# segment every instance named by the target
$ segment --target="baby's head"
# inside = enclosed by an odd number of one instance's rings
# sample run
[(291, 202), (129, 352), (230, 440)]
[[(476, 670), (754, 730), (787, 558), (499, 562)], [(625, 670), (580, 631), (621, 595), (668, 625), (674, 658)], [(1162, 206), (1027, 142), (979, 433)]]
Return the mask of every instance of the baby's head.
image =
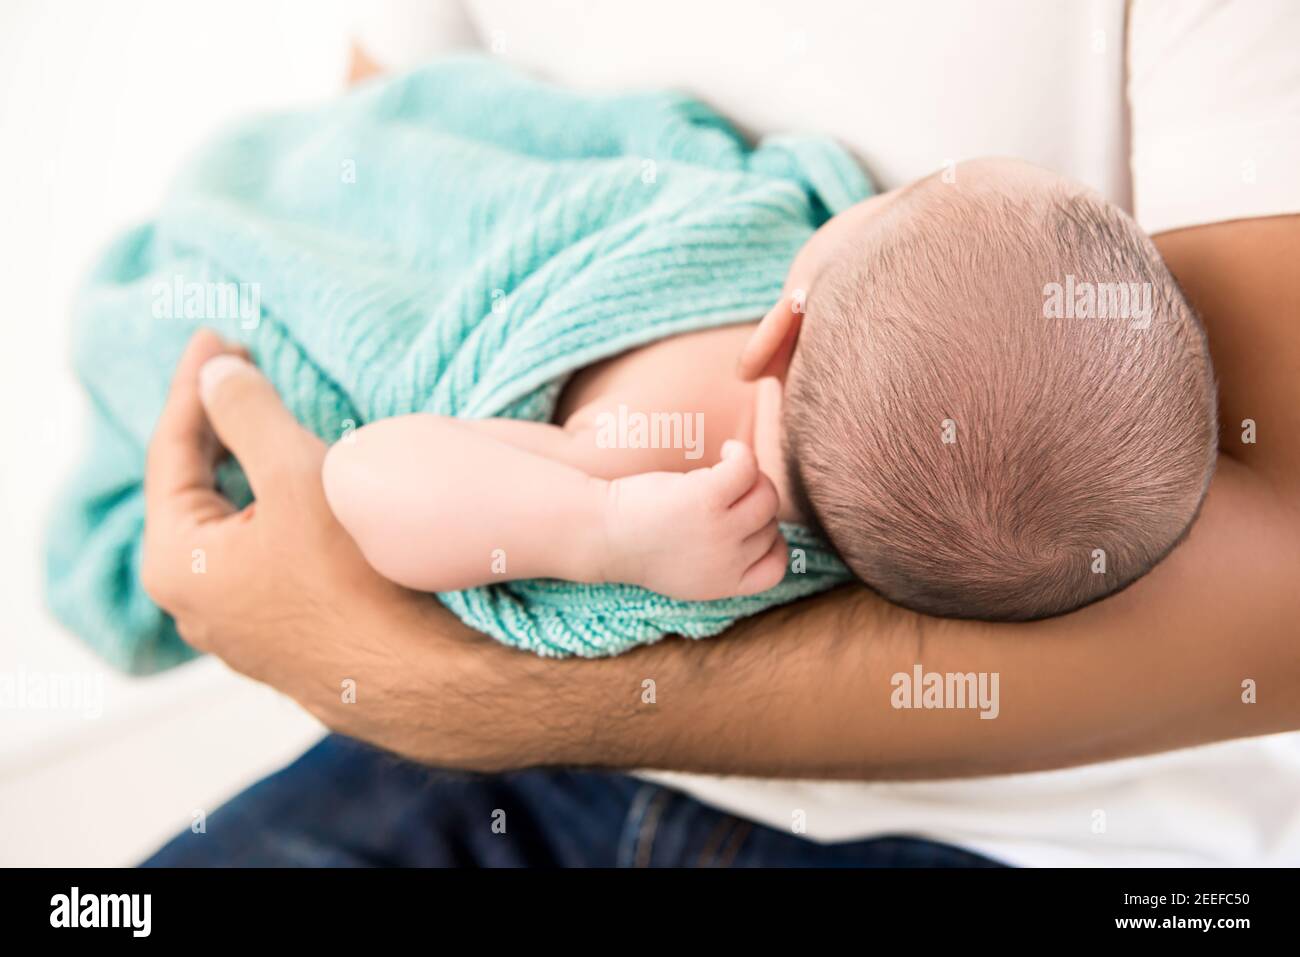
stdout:
[(958, 166), (955, 179), (933, 176), (889, 197), (842, 238), (812, 283), (786, 377), (781, 430), (794, 499), (824, 532), (856, 575), (896, 603), (935, 615), (1022, 621), (1064, 613), (1119, 590), (1149, 571), (1185, 534), (1206, 491), (1217, 454), (1216, 392), (1203, 329), (1153, 245), (1130, 217), (1098, 196), (1048, 172), (1012, 161), (979, 161)]

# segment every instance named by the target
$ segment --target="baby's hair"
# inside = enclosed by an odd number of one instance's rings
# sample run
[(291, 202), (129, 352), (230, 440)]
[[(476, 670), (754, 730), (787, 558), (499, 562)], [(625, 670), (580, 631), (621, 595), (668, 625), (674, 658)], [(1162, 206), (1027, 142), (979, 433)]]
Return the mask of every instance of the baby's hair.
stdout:
[[(854, 573), (890, 600), (918, 611), (949, 617), (1026, 620), (1061, 614), (1111, 594), (1143, 576), (1182, 539), (1199, 509), (1213, 472), (1217, 447), (1216, 392), (1204, 330), (1151, 242), (1127, 214), (1094, 194), (1054, 184), (1026, 192), (985, 185), (947, 184), (931, 179), (899, 196), (874, 231), (846, 247), (809, 290), (804, 324), (788, 376), (783, 418), (792, 487)], [(1088, 304), (1086, 283), (1101, 293)]]

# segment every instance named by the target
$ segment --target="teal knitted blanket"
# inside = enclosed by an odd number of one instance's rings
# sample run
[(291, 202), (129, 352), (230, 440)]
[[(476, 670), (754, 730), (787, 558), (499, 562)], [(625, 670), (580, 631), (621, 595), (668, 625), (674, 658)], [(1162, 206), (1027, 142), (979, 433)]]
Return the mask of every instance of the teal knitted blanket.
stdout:
[[(777, 299), (788, 266), (800, 246), (826, 217), (871, 193), (869, 183), (851, 157), (825, 138), (781, 137), (750, 147), (719, 115), (692, 99), (669, 92), (595, 97), (547, 86), (486, 59), (454, 59), (362, 88), (327, 105), (253, 119), (226, 133), (199, 153), (178, 178), (155, 218), (113, 242), (93, 271), (75, 309), (75, 368), (92, 401), (88, 452), (56, 509), (47, 550), (48, 597), (56, 616), (114, 665), (139, 674), (161, 670), (191, 657), (169, 618), (144, 594), (139, 581), (144, 453), (175, 364), (194, 328), (205, 325), (247, 344), (298, 420), (328, 442), (373, 419), (423, 411), (452, 416), (548, 419), (567, 376), (588, 364), (675, 333), (756, 319)], [(794, 567), (780, 586), (760, 596), (699, 603), (672, 600), (636, 587), (521, 581), (437, 596), (465, 623), (501, 641), (545, 655), (606, 656), (671, 635), (714, 636), (741, 617), (821, 590), (848, 577), (832, 553), (804, 530), (787, 527)], [(240, 503), (249, 499), (242, 477), (233, 465), (220, 474), (221, 489)]]

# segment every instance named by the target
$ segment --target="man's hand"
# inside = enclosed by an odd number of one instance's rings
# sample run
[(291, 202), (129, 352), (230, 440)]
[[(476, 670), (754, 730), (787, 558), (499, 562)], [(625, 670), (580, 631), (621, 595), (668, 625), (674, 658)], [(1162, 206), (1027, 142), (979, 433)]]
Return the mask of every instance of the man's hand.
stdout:
[[(176, 619), (181, 636), (197, 649), (218, 655), (234, 669), (288, 693), (329, 726), (434, 763), (483, 768), (535, 762), (526, 734), (498, 735), (494, 700), (523, 691), (522, 671), (541, 662), (485, 640), (466, 629), (431, 597), (402, 589), (374, 573), (327, 507), (320, 482), (325, 445), (297, 424), (265, 378), (235, 350), (207, 331), (196, 334), (182, 359), (149, 450), (146, 483), (147, 510), (143, 580), (147, 593)], [(257, 499), (239, 511), (215, 490), (213, 469), (228, 448), (244, 469)], [(202, 549), (206, 574), (191, 573), (195, 549)], [(355, 703), (345, 703), (347, 689), (355, 688)]]

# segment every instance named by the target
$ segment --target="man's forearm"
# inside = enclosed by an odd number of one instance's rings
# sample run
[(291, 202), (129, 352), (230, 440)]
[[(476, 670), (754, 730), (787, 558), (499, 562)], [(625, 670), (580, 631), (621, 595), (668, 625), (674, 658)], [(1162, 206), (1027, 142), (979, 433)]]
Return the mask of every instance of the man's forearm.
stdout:
[[(1248, 481), (1241, 467), (1227, 463), (1193, 537), (1153, 574), (1119, 596), (1063, 618), (1027, 624), (990, 624), (932, 619), (897, 608), (859, 587), (849, 587), (745, 621), (721, 638), (694, 642), (672, 639), (617, 659), (545, 661), (486, 642), (439, 609), (410, 631), (412, 649), (434, 629), (464, 643), (463, 675), (440, 685), (465, 688), (458, 725), (483, 739), (462, 741), (467, 762), (485, 768), (554, 764), (636, 767), (780, 777), (903, 780), (1052, 769), (1300, 727), (1300, 642), (1295, 639), (1300, 551), (1290, 529), (1270, 520), (1271, 492)], [(980, 718), (980, 708), (896, 708), (895, 674), (911, 675), (918, 664), (926, 673), (998, 676), (996, 718)], [(416, 757), (449, 764), (446, 739), (423, 741), (418, 723), (394, 722), (388, 747)]]

